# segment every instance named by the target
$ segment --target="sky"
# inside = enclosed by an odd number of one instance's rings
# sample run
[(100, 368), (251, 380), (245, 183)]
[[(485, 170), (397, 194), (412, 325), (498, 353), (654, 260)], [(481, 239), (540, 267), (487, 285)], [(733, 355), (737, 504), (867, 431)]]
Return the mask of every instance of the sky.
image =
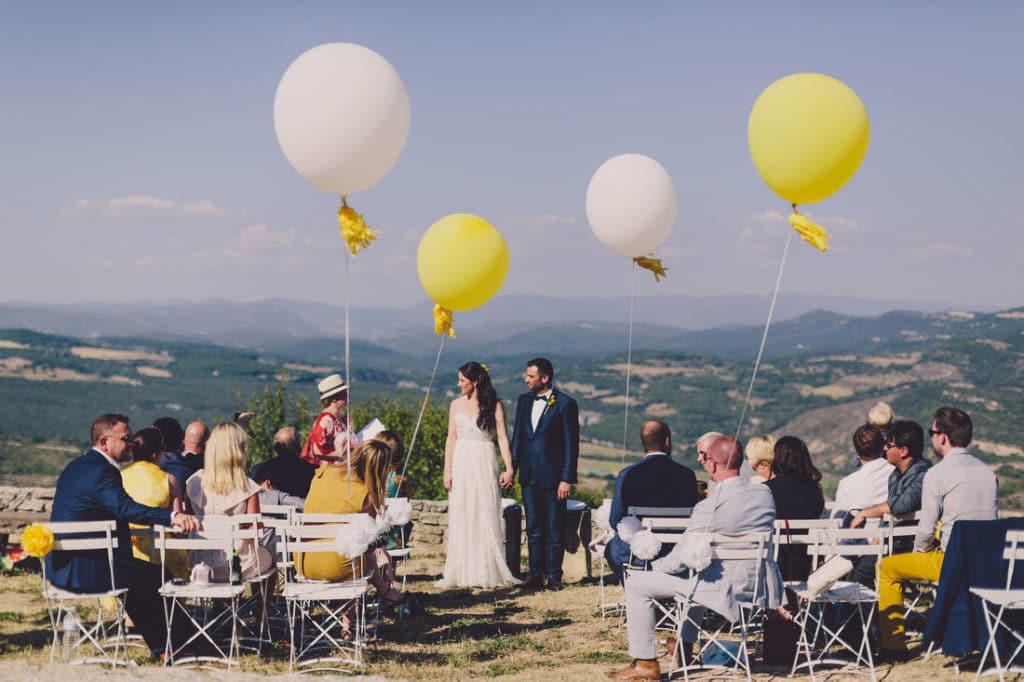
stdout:
[[(804, 209), (832, 232), (832, 249), (825, 255), (794, 239), (781, 291), (1006, 308), (1023, 305), (1019, 275), (1024, 266), (1024, 209), (1020, 205), (1024, 110), (1024, 2), (549, 2), (483, 3), (457, 2), (0, 2), (0, 301), (55, 302), (286, 298), (341, 303), (347, 290), (354, 305), (409, 306), (426, 300), (414, 264), (419, 238), (433, 222), (450, 213), (474, 213), (487, 219), (504, 234), (511, 251), (510, 272), (500, 295), (603, 296), (666, 294), (767, 294), (773, 289), (788, 231), (787, 205), (764, 185), (750, 160), (746, 120), (758, 94), (780, 76), (807, 71), (826, 73), (852, 86), (866, 106), (872, 124), (870, 148), (858, 173), (837, 195)], [(406, 148), (393, 170), (376, 187), (349, 199), (381, 236), (347, 267), (335, 215), (339, 200), (310, 186), (286, 161), (276, 141), (272, 113), (277, 84), (289, 64), (310, 47), (329, 42), (355, 42), (376, 50), (396, 67), (410, 95), (411, 127)], [(679, 196), (677, 222), (659, 254), (670, 269), (665, 281), (631, 274), (630, 261), (603, 248), (589, 229), (583, 203), (590, 176), (606, 159), (628, 151), (651, 155), (669, 170)]]

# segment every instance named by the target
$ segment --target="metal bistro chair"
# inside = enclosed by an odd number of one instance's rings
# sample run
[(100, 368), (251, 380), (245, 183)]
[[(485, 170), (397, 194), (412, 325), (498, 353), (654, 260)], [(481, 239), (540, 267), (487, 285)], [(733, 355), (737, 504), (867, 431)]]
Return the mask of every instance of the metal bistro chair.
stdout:
[[(674, 508), (680, 516), (647, 515), (641, 518), (642, 527), (651, 532), (653, 536), (663, 544), (674, 544), (680, 541), (689, 524), (691, 508)], [(655, 629), (671, 632), (676, 631), (674, 599), (663, 602), (655, 602), (659, 613), (656, 620)], [(623, 568), (624, 581), (633, 574), (651, 570), (649, 565), (645, 568), (632, 567), (632, 554), (629, 563)], [(666, 510), (673, 508), (658, 508)]]
[[(406, 563), (411, 554), (414, 547), (408, 544), (408, 539), (405, 534), (405, 528), (404, 526), (399, 529), (400, 545), (393, 549), (388, 549), (387, 552), (393, 564), (396, 568), (400, 565), (401, 569), (402, 592), (406, 591), (407, 576)], [(408, 503), (408, 498), (387, 498), (385, 502), (387, 505), (394, 501), (402, 500)]]
[[(290, 636), (289, 672), (317, 672), (336, 671), (347, 672), (362, 667), (366, 633), (366, 600), (368, 581), (355, 575), (363, 571), (362, 557), (352, 558), (353, 576), (349, 579), (334, 581), (311, 580), (301, 576), (301, 566), (297, 565), (294, 578), (285, 585), (284, 596), (287, 605)], [(297, 556), (318, 553), (338, 554), (337, 540), (338, 526), (352, 521), (365, 514), (297, 514), (293, 525), (286, 529), (288, 548)], [(349, 611), (354, 617), (348, 631), (351, 639), (346, 639), (342, 617)]]
[[(1024, 589), (1012, 588), (1014, 572), (1019, 562), (1024, 561), (1024, 531), (1007, 531), (1003, 559), (1008, 561), (1007, 579), (1005, 588), (970, 588), (970, 592), (982, 600), (988, 635), (988, 641), (979, 664), (976, 679), (989, 674), (998, 674), (1001, 682), (1005, 679), (1005, 673), (1024, 673), (1024, 660), (1014, 666), (1014, 661), (1024, 650), (1024, 634), (1016, 625), (1003, 621), (1009, 612), (1024, 610)], [(1006, 633), (1008, 643), (1012, 653), (1005, 659), (1001, 657), (998, 637), (1001, 631)], [(985, 664), (990, 655), (995, 659), (995, 667), (986, 669)]]
[[(681, 671), (686, 681), (693, 672), (703, 672), (710, 668), (719, 669), (724, 673), (715, 677), (735, 677), (752, 680), (748, 642), (751, 621), (762, 608), (759, 604), (764, 597), (765, 577), (773, 555), (773, 532), (765, 531), (735, 537), (719, 534), (710, 534), (712, 560), (721, 562), (738, 561), (754, 561), (754, 592), (748, 600), (740, 601), (738, 628), (733, 628), (725, 619), (692, 618), (691, 609), (702, 606), (693, 599), (700, 580), (696, 579), (688, 594), (676, 594), (676, 655), (684, 648), (682, 629), (689, 622), (697, 631), (697, 647), (691, 663), (679, 656), (679, 667), (670, 670), (670, 678)], [(723, 638), (728, 634), (738, 631), (739, 642), (726, 642)], [(722, 662), (705, 662), (705, 655), (716, 656)]]
[[(113, 667), (128, 664), (124, 624), (124, 598), (128, 588), (116, 588), (114, 567), (114, 553), (118, 546), (116, 534), (116, 520), (74, 522), (46, 522), (45, 524), (55, 536), (53, 551), (105, 553), (110, 571), (111, 590), (93, 593), (72, 592), (53, 585), (46, 573), (46, 562), (42, 560), (43, 596), (46, 601), (52, 632), (50, 663), (59, 657), (63, 663), (94, 663), (109, 664)], [(82, 645), (91, 646), (93, 655), (66, 660), (63, 652), (58, 656), (61, 635), (69, 612), (74, 613), (80, 654)], [(96, 603), (96, 621), (88, 623), (72, 610), (75, 603), (92, 603)], [(104, 620), (103, 600), (113, 598), (115, 611), (113, 622)]]
[[(260, 512), (263, 526), (262, 539), (264, 545), (272, 547), (276, 557), (277, 585), (282, 586), (294, 578), (294, 564), (288, 548), (286, 528), (294, 524), (294, 515), (298, 512), (297, 508), (285, 505), (263, 505)], [(271, 630), (271, 639), (276, 634), (281, 640), (288, 638), (288, 628), (287, 611), (282, 592), (277, 592), (268, 604), (268, 619)]]
[[(233, 524), (214, 525), (210, 528), (187, 537), (173, 537), (174, 529), (161, 526), (156, 527), (161, 559), (163, 582), (160, 593), (163, 598), (167, 636), (165, 665), (197, 667), (210, 667), (216, 663), (223, 664), (229, 669), (239, 666), (238, 605), (245, 585), (219, 582), (200, 583), (168, 580), (167, 550), (177, 549), (189, 551), (208, 550), (223, 551), (230, 558), (235, 545)], [(176, 615), (187, 618), (197, 631), (175, 648), (171, 640), (172, 627)], [(185, 654), (197, 642), (208, 647), (218, 655), (203, 655)], [(224, 627), (228, 628), (226, 651), (219, 633)]]
[[(877, 606), (878, 593), (858, 583), (839, 580), (819, 594), (811, 594), (807, 581), (787, 583), (787, 587), (798, 595), (799, 609), (794, 620), (800, 632), (791, 672), (793, 676), (799, 669), (806, 668), (812, 680), (815, 680), (815, 666), (840, 666), (847, 674), (862, 674), (876, 680), (869, 634), (869, 628)], [(884, 525), (865, 529), (821, 529), (811, 532), (814, 541), (808, 545), (808, 552), (816, 566), (821, 558), (835, 555), (850, 557), (876, 556), (876, 585), (878, 565), (888, 549), (886, 539), (888, 530)], [(855, 646), (842, 637), (850, 623), (858, 623), (860, 640)]]

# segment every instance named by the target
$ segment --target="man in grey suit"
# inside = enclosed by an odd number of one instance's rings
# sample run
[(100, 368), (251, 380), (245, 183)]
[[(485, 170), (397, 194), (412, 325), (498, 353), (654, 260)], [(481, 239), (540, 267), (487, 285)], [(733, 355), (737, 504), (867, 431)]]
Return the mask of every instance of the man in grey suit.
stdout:
[[(761, 585), (756, 585), (756, 561), (723, 561), (715, 560), (695, 578), (687, 578), (655, 571), (633, 574), (625, 584), (629, 651), (634, 660), (629, 667), (607, 673), (613, 679), (658, 680), (661, 674), (655, 651), (655, 602), (672, 598), (675, 594), (693, 594), (694, 601), (702, 606), (692, 608), (683, 627), (682, 651), (685, 660), (698, 636), (691, 622), (700, 622), (705, 606), (734, 622), (739, 618), (739, 602), (750, 600), (756, 592), (760, 596), (759, 605), (768, 608), (778, 608), (783, 594), (783, 585), (777, 566), (771, 561), (761, 571)], [(708, 532), (734, 536), (774, 530), (775, 506), (770, 490), (762, 484), (750, 484), (738, 474), (744, 458), (742, 445), (734, 438), (721, 436), (709, 445), (705, 466), (710, 479), (718, 485), (708, 498), (695, 505), (687, 532)]]

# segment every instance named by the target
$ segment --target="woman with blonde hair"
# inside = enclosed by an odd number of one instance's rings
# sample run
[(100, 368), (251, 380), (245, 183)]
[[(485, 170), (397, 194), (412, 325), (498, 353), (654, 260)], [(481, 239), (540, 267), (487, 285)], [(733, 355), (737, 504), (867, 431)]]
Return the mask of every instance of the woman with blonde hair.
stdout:
[[(219, 515), (228, 516), (259, 513), (259, 485), (246, 475), (245, 467), (247, 440), (246, 432), (235, 423), (221, 423), (214, 428), (206, 445), (204, 467), (189, 478), (186, 484), (186, 494), (194, 512), (203, 516)], [(241, 543), (238, 550), (244, 580), (250, 580), (267, 572), (275, 563), (274, 555), (269, 549), (252, 541)], [(192, 563), (204, 562), (212, 568), (215, 581), (224, 582), (230, 580), (231, 558), (218, 549), (191, 552)]]
[[(384, 512), (387, 481), (393, 454), (389, 445), (379, 440), (372, 439), (355, 448), (351, 454), (351, 468), (347, 467), (346, 458), (336, 457), (327, 460), (315, 472), (305, 504), (304, 512), (342, 514), (365, 513), (375, 518)], [(393, 572), (390, 568), (386, 550), (372, 545), (358, 562), (337, 553), (320, 552), (296, 555), (296, 567), (300, 574), (310, 579), (338, 581), (361, 576), (373, 569), (373, 575), (370, 579), (382, 596), (384, 609), (390, 609), (405, 601), (406, 595), (395, 588)]]
[(773, 477), (772, 470), (772, 464), (774, 457), (774, 451), (775, 439), (770, 435), (762, 435), (749, 438), (745, 450), (745, 457), (756, 474), (750, 478), (750, 483), (765, 483)]

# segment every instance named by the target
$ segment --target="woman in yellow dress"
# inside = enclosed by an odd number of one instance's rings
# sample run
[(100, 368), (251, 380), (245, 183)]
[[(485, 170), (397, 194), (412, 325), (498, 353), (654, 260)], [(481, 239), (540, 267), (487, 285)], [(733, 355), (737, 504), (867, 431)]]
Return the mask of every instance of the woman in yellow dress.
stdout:
[[(121, 472), (124, 487), (129, 496), (135, 501), (148, 506), (183, 512), (181, 488), (176, 478), (158, 467), (163, 454), (163, 441), (160, 431), (154, 428), (143, 428), (134, 436), (132, 449), (133, 463)], [(132, 537), (133, 556), (156, 564), (160, 563), (159, 551), (155, 548), (150, 537)], [(179, 550), (168, 551), (168, 570), (172, 577), (187, 577), (190, 571), (186, 552)], [(132, 529), (144, 527), (131, 524)]]

